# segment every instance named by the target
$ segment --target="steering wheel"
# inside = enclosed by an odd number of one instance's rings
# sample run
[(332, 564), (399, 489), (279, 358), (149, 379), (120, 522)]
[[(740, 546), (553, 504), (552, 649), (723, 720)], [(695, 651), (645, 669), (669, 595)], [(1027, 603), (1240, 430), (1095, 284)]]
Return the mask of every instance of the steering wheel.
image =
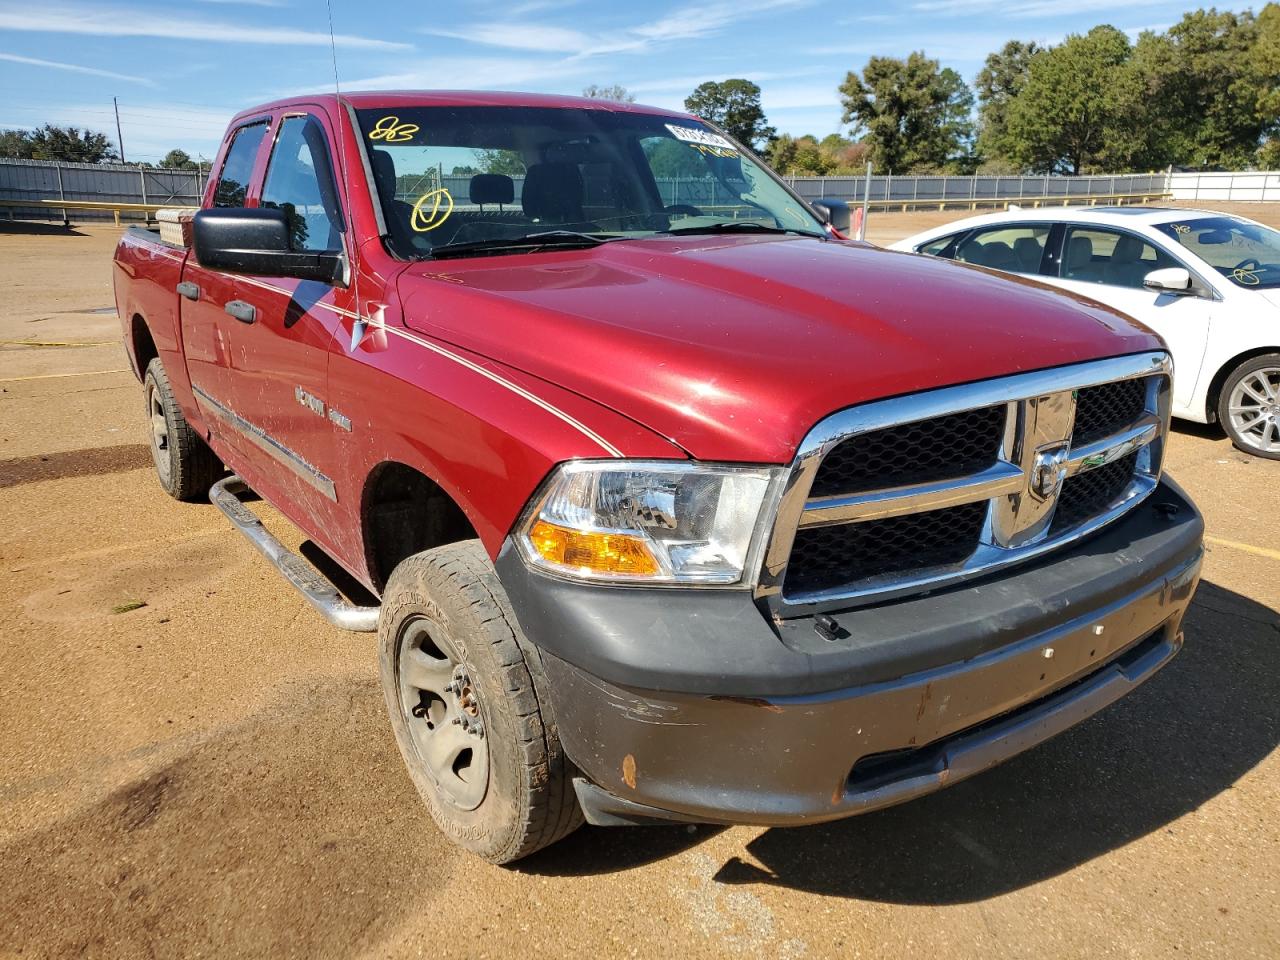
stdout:
[(1255, 258), (1247, 258), (1236, 265), (1232, 270), (1233, 272), (1239, 270), (1250, 272), (1255, 272), (1262, 269), (1261, 263)]
[(673, 204), (664, 207), (664, 212), (670, 214), (679, 214), (687, 216), (699, 217), (704, 215), (700, 209), (690, 204)]

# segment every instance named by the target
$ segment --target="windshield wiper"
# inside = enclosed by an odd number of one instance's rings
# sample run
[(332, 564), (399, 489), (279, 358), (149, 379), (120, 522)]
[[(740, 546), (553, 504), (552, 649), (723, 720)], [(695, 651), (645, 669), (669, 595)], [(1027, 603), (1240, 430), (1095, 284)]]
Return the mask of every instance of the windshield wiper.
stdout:
[(446, 244), (431, 249), (432, 259), (466, 256), (472, 254), (510, 251), (533, 252), (549, 247), (570, 248), (589, 248), (614, 240), (628, 239), (622, 235), (594, 234), (564, 230), (552, 230), (516, 237), (499, 237)]
[(814, 238), (825, 239), (823, 234), (791, 228), (771, 226), (748, 220), (728, 221), (685, 227), (673, 227), (661, 232), (677, 235), (713, 234), (743, 232), (777, 234), (792, 234)]

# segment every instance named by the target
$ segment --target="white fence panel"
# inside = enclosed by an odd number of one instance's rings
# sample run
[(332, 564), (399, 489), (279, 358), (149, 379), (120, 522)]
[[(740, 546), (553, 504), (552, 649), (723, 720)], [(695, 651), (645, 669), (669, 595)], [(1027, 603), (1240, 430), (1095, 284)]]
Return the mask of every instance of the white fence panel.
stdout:
[(1280, 172), (1274, 171), (1250, 172), (1196, 173), (1174, 173), (1169, 176), (1169, 189), (1174, 200), (1202, 202), (1280, 202)]

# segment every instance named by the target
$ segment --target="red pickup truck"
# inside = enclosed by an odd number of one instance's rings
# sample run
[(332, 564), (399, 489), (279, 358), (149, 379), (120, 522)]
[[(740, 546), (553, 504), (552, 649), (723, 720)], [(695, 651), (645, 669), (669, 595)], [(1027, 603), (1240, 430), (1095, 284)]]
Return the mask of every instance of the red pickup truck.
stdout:
[[(1198, 581), (1203, 524), (1195, 506), (1162, 472), (1173, 373), (1163, 344), (1145, 328), (1099, 304), (969, 266), (845, 242), (830, 208), (809, 205), (731, 138), (694, 116), (633, 105), (523, 94), (406, 92), (304, 96), (245, 111), (231, 122), (187, 247), (132, 228), (115, 251), (116, 296), (127, 348), (145, 393), (159, 482), (178, 499), (211, 498), (330, 622), (379, 634), (381, 674), (392, 724), (409, 771), (437, 823), (457, 842), (496, 862), (522, 857), (587, 822), (809, 824), (888, 806), (974, 774), (1082, 720), (1150, 677), (1180, 649), (1182, 618)], [(379, 602), (359, 604), (267, 531), (248, 507), (249, 491), (271, 503)]]

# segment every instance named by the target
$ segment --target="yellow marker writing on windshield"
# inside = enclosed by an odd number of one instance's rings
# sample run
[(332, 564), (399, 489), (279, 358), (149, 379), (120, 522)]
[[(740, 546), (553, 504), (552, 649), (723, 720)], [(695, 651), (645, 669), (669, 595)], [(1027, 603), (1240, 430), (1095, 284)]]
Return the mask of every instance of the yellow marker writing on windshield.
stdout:
[(417, 199), (413, 207), (410, 222), (412, 229), (417, 232), (427, 232), (440, 226), (450, 215), (454, 206), (452, 197), (447, 189), (441, 188), (430, 191)]
[(397, 116), (387, 116), (380, 119), (368, 134), (368, 139), (376, 141), (380, 140), (390, 143), (410, 142), (420, 129), (419, 125), (411, 123), (401, 123)]
[(1243, 285), (1260, 285), (1260, 278), (1257, 270), (1253, 270), (1242, 268), (1237, 268), (1232, 271), (1231, 277)]

